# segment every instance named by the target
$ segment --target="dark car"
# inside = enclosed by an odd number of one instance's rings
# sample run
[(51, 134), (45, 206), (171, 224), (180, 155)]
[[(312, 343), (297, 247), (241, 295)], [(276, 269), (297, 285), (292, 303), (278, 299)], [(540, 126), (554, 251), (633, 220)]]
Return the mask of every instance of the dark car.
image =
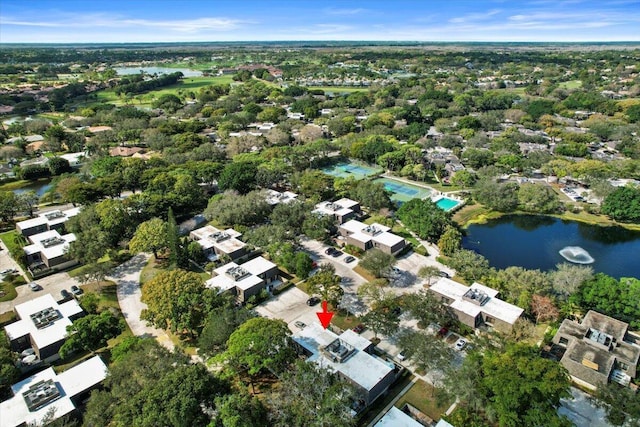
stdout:
[(446, 336), (448, 333), (449, 332), (447, 328), (445, 327), (441, 327), (437, 334), (438, 336), (438, 337), (442, 338)]
[(60, 294), (63, 299), (64, 300), (68, 300), (72, 298), (72, 295), (65, 289), (64, 289), (60, 291)]
[(308, 306), (313, 306), (317, 305), (320, 301), (320, 299), (316, 297), (312, 297), (308, 299), (306, 303), (307, 303)]
[(325, 254), (330, 255), (332, 255), (336, 250), (335, 248), (331, 247), (330, 247), (325, 250)]
[(363, 324), (359, 324), (353, 328), (353, 332), (360, 334), (361, 333), (364, 331), (365, 327)]
[(345, 257), (344, 261), (347, 263), (351, 263), (351, 262), (355, 261), (355, 257), (351, 256), (346, 256), (348, 257)]
[(443, 271), (439, 271), (439, 273), (438, 273), (440, 277), (449, 278), (450, 278), (450, 276), (447, 272)]
[(344, 253), (339, 250), (334, 249), (332, 253), (330, 255), (333, 257), (338, 257), (342, 255)]
[(72, 285), (70, 289), (72, 294), (78, 296), (76, 295), (80, 295), (84, 292), (76, 285)]

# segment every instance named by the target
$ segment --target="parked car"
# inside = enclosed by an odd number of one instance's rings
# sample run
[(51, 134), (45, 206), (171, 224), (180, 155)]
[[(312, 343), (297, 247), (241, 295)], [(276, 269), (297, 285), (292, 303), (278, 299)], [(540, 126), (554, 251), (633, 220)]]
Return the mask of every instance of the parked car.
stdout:
[(334, 249), (332, 253), (330, 255), (333, 257), (338, 257), (342, 255), (343, 253), (342, 251), (335, 249)]
[(447, 272), (443, 271), (439, 271), (439, 276), (442, 277), (446, 278), (450, 278), (450, 276)]
[(404, 351), (402, 351), (396, 356), (399, 361), (404, 361), (406, 358), (406, 354), (405, 356)]
[(306, 327), (306, 324), (304, 322), (300, 321), (296, 321), (295, 320), (294, 325), (297, 327), (301, 329)]
[(317, 297), (312, 297), (308, 299), (307, 302), (306, 302), (308, 306), (313, 306), (317, 305), (320, 301), (321, 300)]
[(82, 294), (84, 292), (76, 285), (72, 285), (70, 289), (72, 294), (77, 296)]
[(325, 254), (330, 255), (332, 255), (335, 250), (336, 252), (336, 249), (332, 247), (330, 247), (325, 250)]
[(10, 269), (5, 269), (0, 271), (0, 275), (16, 274), (17, 272), (17, 270), (12, 268), (8, 268)]
[(355, 257), (351, 256), (346, 256), (348, 257), (345, 257), (344, 261), (347, 263), (351, 263), (351, 262), (355, 261)]
[(42, 288), (38, 283), (34, 282), (30, 282), (28, 285), (31, 290), (35, 292), (41, 290)]
[(63, 299), (64, 300), (68, 300), (72, 298), (72, 295), (66, 289), (62, 289), (60, 292), (60, 294)]
[(354, 332), (359, 334), (363, 332), (365, 328), (365, 327), (362, 323), (360, 324), (359, 324), (352, 329), (353, 331)]
[(460, 351), (464, 349), (467, 344), (467, 342), (465, 339), (461, 338), (459, 339), (458, 339), (454, 345), (455, 350)]
[(441, 327), (438, 332), (437, 335), (439, 338), (444, 338), (448, 333), (449, 332), (447, 328), (445, 327)]

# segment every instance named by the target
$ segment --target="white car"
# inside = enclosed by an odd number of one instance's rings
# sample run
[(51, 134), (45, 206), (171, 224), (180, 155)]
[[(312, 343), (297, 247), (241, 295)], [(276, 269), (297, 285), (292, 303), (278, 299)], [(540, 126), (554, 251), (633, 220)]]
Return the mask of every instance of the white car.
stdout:
[(459, 339), (458, 339), (454, 345), (455, 350), (459, 351), (463, 350), (466, 346), (467, 345), (467, 341), (465, 339), (461, 338)]
[(38, 283), (34, 282), (30, 282), (28, 285), (31, 290), (34, 291), (38, 291), (42, 289), (42, 288)]

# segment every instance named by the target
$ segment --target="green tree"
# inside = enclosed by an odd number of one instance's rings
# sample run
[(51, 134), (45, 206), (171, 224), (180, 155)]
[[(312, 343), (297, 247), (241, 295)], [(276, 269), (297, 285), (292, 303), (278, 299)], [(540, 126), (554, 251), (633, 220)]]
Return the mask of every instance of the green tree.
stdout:
[(298, 192), (309, 198), (316, 200), (326, 200), (332, 198), (334, 194), (334, 178), (318, 170), (307, 170), (299, 174), (295, 174), (291, 178), (292, 183), (296, 188)]
[(16, 195), (11, 191), (0, 191), (0, 218), (3, 222), (7, 222), (11, 221), (18, 211), (19, 209), (18, 201)]
[(614, 382), (610, 382), (598, 387), (596, 395), (597, 399), (594, 399), (594, 403), (598, 406), (605, 409), (607, 421), (614, 425), (619, 426), (625, 425), (631, 427), (638, 427), (640, 424), (640, 395), (631, 389), (620, 385)]
[(438, 247), (441, 253), (446, 256), (450, 256), (454, 253), (461, 248), (462, 239), (462, 235), (455, 226), (447, 226), (444, 232), (438, 241)]
[(392, 206), (389, 194), (385, 189), (383, 184), (374, 182), (369, 180), (361, 180), (356, 182), (353, 188), (349, 191), (349, 195), (352, 199), (357, 200), (361, 203), (361, 205), (366, 207), (373, 211), (376, 211), (385, 208), (389, 208)]
[(510, 212), (515, 210), (518, 205), (518, 185), (512, 182), (506, 183), (499, 183), (494, 180), (489, 178), (485, 178), (476, 183), (475, 190), (473, 194), (475, 199), (480, 203), (493, 210), (501, 212)]
[(488, 274), (490, 270), (488, 260), (481, 255), (473, 251), (462, 249), (455, 252), (449, 259), (449, 265), (456, 270), (459, 275), (463, 277), (466, 282), (472, 282), (480, 280)]
[(603, 213), (618, 221), (640, 223), (640, 189), (629, 186), (624, 187), (619, 187), (608, 195), (603, 201), (601, 209)]
[(282, 373), (285, 369), (295, 358), (295, 352), (293, 348), (289, 330), (285, 322), (280, 320), (257, 317), (248, 320), (232, 333), (227, 342), (227, 349), (220, 357), (227, 362), (230, 369), (236, 373), (247, 372), (253, 387), (255, 377), (264, 369), (276, 374)]
[(359, 263), (360, 266), (370, 272), (376, 277), (382, 277), (385, 272), (396, 263), (396, 258), (392, 255), (386, 253), (376, 248), (368, 250), (362, 258)]
[(167, 248), (168, 242), (168, 231), (167, 223), (158, 218), (154, 218), (140, 224), (137, 228), (129, 244), (130, 251), (134, 253), (152, 251), (156, 259), (158, 257), (158, 251)]
[(518, 190), (518, 200), (520, 209), (528, 212), (539, 213), (552, 213), (557, 212), (560, 207), (560, 203), (557, 195), (549, 186), (532, 183), (523, 183)]
[(51, 175), (55, 176), (70, 172), (71, 168), (68, 160), (60, 157), (54, 157), (49, 159), (47, 166), (51, 174)]
[(268, 217), (271, 207), (267, 202), (264, 195), (258, 191), (254, 191), (244, 195), (239, 195), (231, 193), (225, 193), (221, 195), (217, 195), (211, 198), (207, 207), (204, 212), (205, 217), (209, 219), (215, 219), (218, 224), (251, 226), (262, 223)]
[(255, 316), (251, 311), (243, 308), (237, 308), (231, 305), (226, 305), (214, 308), (208, 315), (198, 339), (198, 346), (203, 354), (214, 354), (224, 350), (227, 342), (232, 333), (242, 324), (249, 319)]
[(229, 394), (217, 397), (215, 401), (217, 412), (213, 420), (208, 427), (262, 427), (267, 425), (267, 411), (259, 399), (245, 392), (239, 392), (241, 393)]
[(564, 300), (569, 296), (575, 293), (584, 282), (592, 279), (594, 273), (592, 267), (581, 265), (575, 265), (567, 263), (561, 263), (556, 265), (556, 270), (554, 270), (549, 273), (554, 293), (560, 298)]
[(84, 350), (92, 352), (102, 347), (106, 346), (108, 340), (115, 337), (125, 330), (125, 325), (124, 320), (113, 315), (110, 311), (106, 310), (99, 314), (90, 314), (75, 321), (67, 327), (68, 336), (65, 342), (59, 350), (60, 357), (64, 359), (69, 355), (77, 351)]
[(32, 191), (27, 191), (18, 195), (17, 198), (17, 202), (20, 208), (25, 212), (26, 212), (29, 217), (32, 217), (34, 209), (38, 206), (39, 201), (39, 197), (34, 190), (30, 190)]
[(231, 189), (237, 191), (242, 194), (246, 194), (254, 188), (256, 183), (256, 178), (257, 166), (254, 162), (244, 161), (236, 161), (228, 164), (222, 171), (218, 180), (218, 186), (223, 191)]
[(311, 257), (306, 252), (298, 251), (295, 256), (295, 275), (302, 279), (306, 279), (313, 268), (313, 261)]
[(578, 291), (569, 297), (569, 301), (577, 304), (584, 310), (594, 310), (626, 322), (630, 323), (632, 327), (636, 327), (640, 326), (640, 308), (636, 302), (640, 297), (640, 280), (635, 278), (621, 278), (619, 281), (614, 278), (602, 273), (596, 273), (591, 279), (584, 282), (579, 286)]
[(271, 408), (271, 425), (275, 427), (304, 426), (312, 427), (341, 426), (347, 427), (355, 425), (356, 418), (351, 415), (351, 404), (357, 397), (354, 387), (336, 374), (314, 364), (301, 361), (297, 361), (292, 370), (286, 372), (281, 379), (281, 386), (269, 401)]
[(412, 199), (401, 206), (397, 212), (397, 216), (403, 223), (407, 227), (414, 232), (421, 238), (433, 242), (437, 242), (444, 232), (447, 226), (451, 225), (451, 219), (449, 214), (441, 209), (433, 202), (429, 199)]
[(321, 298), (335, 308), (338, 306), (344, 294), (344, 290), (341, 286), (341, 277), (335, 274), (335, 268), (332, 264), (324, 263), (319, 266), (317, 273), (307, 280), (307, 284), (309, 293), (320, 295)]
[(210, 310), (222, 303), (221, 297), (217, 297), (214, 290), (206, 288), (201, 277), (197, 273), (179, 270), (164, 271), (142, 285), (142, 301), (146, 303), (148, 308), (142, 312), (142, 318), (148, 321), (157, 327), (170, 330), (180, 334), (195, 335), (201, 328)]
[(406, 329), (399, 335), (398, 342), (399, 347), (403, 349), (403, 354), (419, 369), (428, 372), (435, 370), (443, 370), (450, 364), (453, 357), (453, 350), (444, 341), (436, 339), (431, 335), (421, 331), (417, 331), (410, 329)]
[(426, 290), (422, 290), (416, 294), (412, 294), (411, 297), (406, 299), (406, 306), (410, 315), (418, 321), (418, 327), (425, 328), (432, 324), (444, 326), (450, 326), (455, 322), (456, 318), (449, 308), (436, 298), (433, 293)]
[(10, 397), (11, 395), (10, 387), (20, 378), (20, 370), (16, 367), (17, 357), (16, 353), (12, 352), (10, 348), (9, 341), (4, 331), (0, 331), (0, 399), (4, 399)]

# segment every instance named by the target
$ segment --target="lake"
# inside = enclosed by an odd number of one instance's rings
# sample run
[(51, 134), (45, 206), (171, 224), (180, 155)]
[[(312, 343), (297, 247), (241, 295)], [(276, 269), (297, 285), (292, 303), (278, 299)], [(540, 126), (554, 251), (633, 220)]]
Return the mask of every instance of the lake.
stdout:
[(20, 194), (24, 193), (28, 191), (35, 191), (38, 196), (40, 197), (46, 193), (52, 186), (51, 181), (37, 181), (39, 182), (34, 182), (20, 188), (12, 190), (15, 194)]
[(124, 75), (139, 74), (141, 70), (149, 74), (169, 74), (174, 73), (179, 71), (183, 73), (184, 77), (200, 77), (204, 74), (200, 71), (183, 68), (154, 67), (153, 67), (118, 67), (114, 69), (118, 75)]
[(508, 215), (489, 221), (485, 224), (473, 224), (468, 227), (467, 234), (463, 239), (463, 247), (477, 252), (486, 257), (492, 266), (502, 269), (511, 266), (519, 266), (529, 269), (552, 270), (556, 264), (568, 261), (558, 252), (567, 247), (582, 247), (595, 261), (589, 265), (597, 272), (602, 272), (614, 277), (633, 277), (640, 278), (640, 232), (635, 232), (619, 227), (601, 227), (573, 221), (565, 221), (551, 217), (527, 215)]

